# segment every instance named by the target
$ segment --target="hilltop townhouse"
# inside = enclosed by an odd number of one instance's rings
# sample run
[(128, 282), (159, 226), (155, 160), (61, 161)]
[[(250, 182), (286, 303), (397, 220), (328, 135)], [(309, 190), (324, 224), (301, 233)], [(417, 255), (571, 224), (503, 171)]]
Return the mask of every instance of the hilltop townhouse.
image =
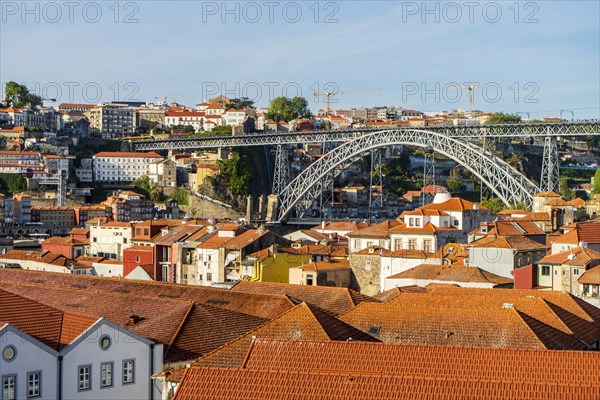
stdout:
[(134, 117), (132, 109), (124, 105), (108, 104), (100, 104), (83, 111), (90, 124), (89, 131), (92, 136), (100, 137), (104, 139), (117, 139), (132, 135), (134, 132)]
[(154, 219), (154, 203), (151, 201), (146, 199), (145, 196), (131, 191), (120, 191), (107, 198), (102, 204), (112, 210), (111, 219), (118, 222), (142, 221)]

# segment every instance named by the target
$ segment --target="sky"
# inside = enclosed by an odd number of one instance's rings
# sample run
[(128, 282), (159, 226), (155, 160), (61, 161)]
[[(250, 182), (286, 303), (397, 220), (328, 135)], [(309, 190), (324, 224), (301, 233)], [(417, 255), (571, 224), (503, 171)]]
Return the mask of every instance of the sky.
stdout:
[(325, 107), (323, 97), (313, 98), (313, 92), (343, 91), (332, 98), (334, 109), (393, 105), (425, 112), (469, 108), (468, 92), (460, 86), (475, 83), (473, 109), (517, 113), (533, 118), (565, 116), (581, 119), (600, 119), (600, 1), (593, 1), (284, 1), (55, 1), (0, 1), (0, 82), (15, 81), (26, 84), (31, 91), (58, 101), (48, 103), (135, 100), (154, 102), (158, 97), (192, 106), (220, 93), (231, 98), (246, 96), (265, 108), (274, 96), (306, 96), (313, 111)]

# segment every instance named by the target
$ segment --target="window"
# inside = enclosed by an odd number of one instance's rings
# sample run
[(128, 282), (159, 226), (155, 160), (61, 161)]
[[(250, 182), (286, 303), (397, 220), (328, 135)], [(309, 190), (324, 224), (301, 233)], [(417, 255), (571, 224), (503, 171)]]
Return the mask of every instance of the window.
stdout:
[(542, 269), (541, 274), (544, 276), (549, 276), (550, 274), (550, 266), (542, 266)]
[(124, 360), (123, 363), (123, 371), (122, 380), (123, 384), (127, 384), (134, 383), (134, 360)]
[(420, 227), (421, 223), (420, 224), (421, 220), (420, 218), (415, 218), (415, 225), (416, 227)]
[(106, 350), (110, 347), (111, 343), (111, 340), (109, 336), (108, 335), (104, 335), (100, 338), (99, 343), (99, 345), (102, 350)]
[(139, 264), (140, 260), (140, 256), (136, 256), (136, 262), (138, 262)]
[(85, 390), (90, 390), (91, 388), (91, 382), (90, 378), (91, 370), (91, 365), (84, 365), (86, 366), (81, 366), (78, 368), (79, 372), (78, 373), (78, 377), (79, 381), (78, 388), (80, 391)]
[(427, 252), (431, 252), (432, 247), (432, 243), (430, 239), (425, 239), (423, 242), (423, 250)]
[(575, 275), (579, 275), (579, 269), (575, 268), (573, 271), (574, 276)]
[(32, 372), (28, 373), (28, 380), (27, 378), (28, 384), (28, 398), (40, 397), (41, 393), (40, 388), (41, 376), (41, 372), (37, 371), (39, 372)]
[(400, 239), (395, 239), (394, 242), (394, 250), (397, 251), (402, 249), (402, 240)]
[(101, 387), (109, 387), (113, 385), (113, 373), (112, 375), (113, 367), (113, 363), (102, 363), (101, 366)]
[(306, 276), (306, 285), (312, 286), (313, 284), (313, 275), (311, 274)]
[(212, 281), (212, 273), (207, 273), (206, 276), (206, 280), (208, 281)]
[(415, 239), (409, 239), (408, 244), (408, 249), (415, 250), (417, 249), (417, 240)]
[(15, 374), (10, 376), (4, 376), (2, 379), (2, 400), (16, 400), (16, 378)]

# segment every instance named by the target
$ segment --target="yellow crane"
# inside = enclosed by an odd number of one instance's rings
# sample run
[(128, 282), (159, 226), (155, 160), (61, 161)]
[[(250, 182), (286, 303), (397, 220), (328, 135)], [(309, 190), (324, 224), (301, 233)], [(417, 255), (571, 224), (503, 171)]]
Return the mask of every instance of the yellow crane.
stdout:
[(340, 94), (349, 94), (369, 92), (374, 91), (380, 89), (367, 89), (363, 90), (343, 91), (330, 91), (322, 93), (313, 93), (313, 97), (315, 98), (320, 97), (325, 97), (326, 107), (326, 115), (330, 115), (331, 110), (330, 105), (331, 97)]
[(469, 97), (469, 113), (473, 112), (472, 111), (473, 95), (473, 91), (474, 89), (479, 87), (481, 85), (477, 84), (472, 84), (474, 85), (470, 85), (460, 86), (460, 88), (469, 90), (468, 91)]

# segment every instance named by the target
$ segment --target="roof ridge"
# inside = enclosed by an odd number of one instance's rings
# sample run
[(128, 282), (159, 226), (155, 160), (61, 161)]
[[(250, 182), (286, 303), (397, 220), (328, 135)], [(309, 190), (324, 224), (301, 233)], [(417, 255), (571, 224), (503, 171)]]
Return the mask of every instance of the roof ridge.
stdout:
[(191, 301), (189, 306), (181, 322), (175, 331), (167, 347), (164, 352), (165, 355), (167, 355), (177, 338), (183, 327), (188, 319), (188, 318), (195, 306), (195, 302)]

